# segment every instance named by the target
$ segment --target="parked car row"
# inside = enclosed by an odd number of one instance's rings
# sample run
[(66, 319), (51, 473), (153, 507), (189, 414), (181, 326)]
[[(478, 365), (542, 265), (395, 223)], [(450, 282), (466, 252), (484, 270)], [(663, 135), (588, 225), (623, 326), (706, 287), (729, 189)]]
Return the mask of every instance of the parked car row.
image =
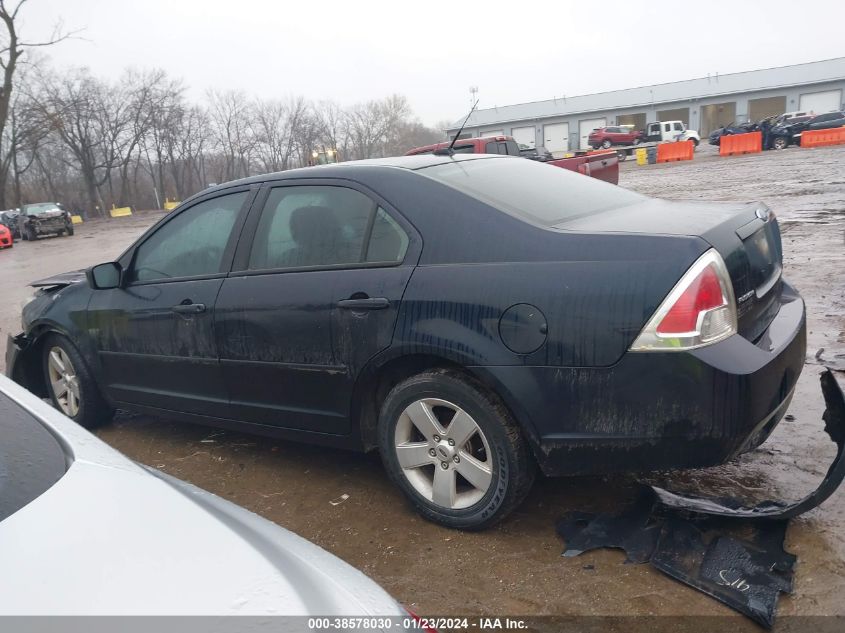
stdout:
[(32, 241), (44, 236), (53, 235), (74, 235), (74, 229), (71, 214), (63, 208), (60, 203), (52, 202), (26, 204), (19, 209), (11, 209), (0, 212), (0, 248), (12, 247), (14, 240), (20, 239)]
[(806, 112), (791, 112), (768, 118), (756, 122), (732, 123), (714, 130), (709, 136), (710, 145), (720, 146), (722, 136), (759, 131), (764, 131), (763, 150), (773, 149), (780, 150), (793, 145), (800, 145), (800, 138), (804, 131), (830, 129), (845, 126), (845, 111), (833, 111), (827, 113), (816, 115)]
[(612, 147), (621, 147), (636, 146), (643, 142), (656, 143), (680, 141), (692, 141), (696, 148), (700, 142), (700, 137), (697, 131), (688, 129), (684, 121), (658, 121), (648, 123), (644, 130), (635, 130), (633, 126), (613, 126), (594, 129), (588, 136), (588, 143), (594, 149), (608, 149)]

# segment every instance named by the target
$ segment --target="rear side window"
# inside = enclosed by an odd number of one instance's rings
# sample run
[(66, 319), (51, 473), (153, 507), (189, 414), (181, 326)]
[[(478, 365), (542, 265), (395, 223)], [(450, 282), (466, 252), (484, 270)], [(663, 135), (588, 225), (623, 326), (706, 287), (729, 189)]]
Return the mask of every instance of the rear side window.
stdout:
[(409, 241), (408, 235), (396, 221), (386, 212), (382, 209), (378, 208), (367, 247), (366, 262), (398, 262), (403, 260), (408, 247)]
[(355, 190), (343, 187), (321, 186), (292, 186), (272, 189), (262, 212), (249, 261), (249, 269), (266, 269), (333, 265), (359, 262), (374, 205), (368, 197)]
[(647, 198), (629, 190), (569, 171), (531, 160), (504, 158), (455, 161), (417, 170), (419, 174), (427, 176), (507, 213), (535, 224), (550, 226), (612, 208), (634, 204)]

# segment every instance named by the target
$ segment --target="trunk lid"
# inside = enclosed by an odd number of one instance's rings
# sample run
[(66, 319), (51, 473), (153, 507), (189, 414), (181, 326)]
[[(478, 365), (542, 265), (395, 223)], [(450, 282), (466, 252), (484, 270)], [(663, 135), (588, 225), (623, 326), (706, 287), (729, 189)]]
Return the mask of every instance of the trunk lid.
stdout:
[(697, 236), (709, 243), (720, 253), (730, 274), (736, 300), (739, 333), (753, 342), (762, 335), (780, 308), (782, 261), (782, 247), (779, 226), (773, 213), (762, 203), (720, 203), (677, 201), (647, 199), (639, 203), (573, 218), (554, 227), (569, 231), (643, 233), (658, 235)]

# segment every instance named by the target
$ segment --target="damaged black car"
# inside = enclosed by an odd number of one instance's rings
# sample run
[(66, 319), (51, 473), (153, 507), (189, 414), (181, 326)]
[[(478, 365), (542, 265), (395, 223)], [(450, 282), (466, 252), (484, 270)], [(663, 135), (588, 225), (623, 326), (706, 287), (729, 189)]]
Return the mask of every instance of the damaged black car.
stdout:
[(805, 359), (804, 301), (782, 276), (782, 244), (777, 219), (765, 205), (663, 201), (538, 162), (503, 156), (430, 155), (337, 164), (251, 178), (206, 189), (153, 226), (115, 261), (38, 282), (39, 295), (23, 309), (23, 332), (8, 341), (7, 372), (86, 427), (107, 421), (116, 407), (320, 444), (380, 452), (387, 473), (424, 517), (451, 527), (479, 530), (504, 517), (526, 497), (538, 468), (548, 476), (705, 466), (721, 463), (762, 443), (784, 416)]
[(47, 202), (24, 205), (16, 219), (19, 232), (24, 240), (33, 241), (41, 236), (52, 235), (60, 235), (64, 234), (69, 236), (74, 234), (74, 228), (70, 213), (64, 209), (60, 203)]

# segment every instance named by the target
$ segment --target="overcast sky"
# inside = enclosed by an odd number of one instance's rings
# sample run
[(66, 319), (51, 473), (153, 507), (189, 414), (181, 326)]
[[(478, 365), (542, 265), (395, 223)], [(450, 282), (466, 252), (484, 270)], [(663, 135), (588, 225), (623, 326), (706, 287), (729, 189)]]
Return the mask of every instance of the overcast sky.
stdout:
[(744, 2), (712, 0), (686, 4), (659, 0), (517, 2), (453, 0), (402, 1), (334, 0), (31, 0), (22, 11), (22, 35), (29, 40), (47, 35), (60, 18), (67, 29), (84, 29), (81, 40), (65, 42), (47, 51), (55, 65), (86, 65), (97, 75), (115, 79), (125, 67), (159, 67), (188, 83), (191, 98), (199, 100), (208, 88), (241, 90), (264, 97), (283, 97), (294, 94), (348, 104), (397, 93), (407, 96), (416, 114), (427, 124), (461, 118), (470, 104), (469, 86), (477, 86), (481, 108), (574, 95), (824, 59), (845, 55), (845, 2), (838, 0)]

